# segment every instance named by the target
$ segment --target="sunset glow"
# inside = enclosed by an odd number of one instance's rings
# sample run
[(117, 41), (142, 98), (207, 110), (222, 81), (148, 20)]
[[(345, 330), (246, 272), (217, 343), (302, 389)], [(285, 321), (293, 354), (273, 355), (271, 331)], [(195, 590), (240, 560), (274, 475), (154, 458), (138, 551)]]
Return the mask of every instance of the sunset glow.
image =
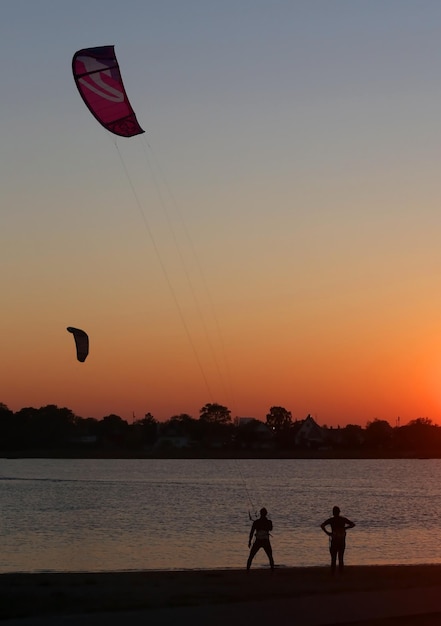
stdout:
[[(223, 403), (234, 415), (264, 419), (271, 406), (284, 406), (296, 420), (312, 414), (320, 425), (361, 424), (379, 417), (394, 425), (424, 416), (441, 425), (441, 292), (438, 282), (441, 265), (440, 227), (441, 89), (438, 75), (441, 5), (431, 2), (278, 2), (256, 1), (139, 3), (83, 2), (88, 24), (77, 7), (43, 1), (27, 4), (26, 16), (17, 4), (9, 2), (0, 26), (2, 57), (1, 245), (0, 249), (2, 310), (0, 401), (13, 410), (55, 404), (83, 417), (116, 414), (129, 421), (150, 412), (160, 422), (183, 412), (195, 417), (206, 402)], [(146, 135), (128, 139), (112, 136), (93, 119), (76, 91), (70, 67), (72, 54), (81, 47), (114, 44), (131, 103)], [(84, 363), (78, 363), (68, 325), (84, 329), (90, 337), (90, 355)]]

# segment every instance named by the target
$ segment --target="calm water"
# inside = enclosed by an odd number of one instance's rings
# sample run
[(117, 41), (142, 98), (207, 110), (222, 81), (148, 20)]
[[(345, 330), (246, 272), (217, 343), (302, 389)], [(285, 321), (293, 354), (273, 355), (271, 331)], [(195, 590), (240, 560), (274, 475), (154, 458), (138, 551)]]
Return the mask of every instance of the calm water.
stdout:
[[(249, 513), (265, 505), (274, 524), (272, 541), (276, 565), (282, 566), (315, 566), (329, 563), (328, 540), (318, 525), (330, 515), (334, 503), (358, 526), (347, 534), (347, 564), (408, 564), (441, 562), (441, 460), (82, 460), (0, 459), (1, 552), (0, 572), (32, 571), (93, 571), (159, 569), (243, 568), (248, 554)], [(266, 557), (262, 551), (256, 556), (253, 566), (266, 566)]]

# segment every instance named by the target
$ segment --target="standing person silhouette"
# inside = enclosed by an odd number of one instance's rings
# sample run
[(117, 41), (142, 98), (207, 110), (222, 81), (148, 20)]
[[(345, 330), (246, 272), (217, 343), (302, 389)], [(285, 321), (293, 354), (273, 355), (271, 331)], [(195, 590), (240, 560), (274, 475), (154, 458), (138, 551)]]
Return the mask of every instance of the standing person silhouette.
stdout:
[[(260, 510), (260, 517), (253, 522), (252, 527), (250, 531), (248, 545), (250, 552), (247, 562), (247, 571), (249, 571), (254, 557), (260, 548), (263, 548), (268, 557), (271, 569), (274, 570), (274, 562), (272, 553), (272, 549), (269, 537), (270, 536), (270, 532), (273, 528), (272, 521), (267, 518), (267, 511), (265, 507)], [(255, 539), (253, 544), (251, 547), (252, 539), (255, 534)]]
[[(340, 515), (340, 508), (337, 506), (333, 506), (333, 517), (329, 518), (322, 523), (320, 527), (330, 538), (331, 570), (331, 572), (334, 576), (336, 569), (337, 558), (338, 556), (339, 573), (343, 573), (344, 565), (344, 557), (346, 534), (346, 530), (354, 527), (356, 525), (352, 521)], [(331, 531), (326, 529), (327, 525), (331, 527)]]

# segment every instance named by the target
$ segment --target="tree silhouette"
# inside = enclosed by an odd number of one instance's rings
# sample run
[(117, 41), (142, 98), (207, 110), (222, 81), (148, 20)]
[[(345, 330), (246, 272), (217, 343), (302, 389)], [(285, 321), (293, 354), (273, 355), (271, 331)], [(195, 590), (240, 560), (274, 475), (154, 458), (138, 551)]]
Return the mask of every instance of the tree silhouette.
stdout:
[(269, 427), (276, 433), (278, 433), (289, 428), (292, 424), (292, 415), (289, 411), (282, 407), (278, 406), (274, 406), (270, 408), (269, 412), (266, 416), (266, 422)]
[(340, 430), (341, 441), (341, 445), (345, 448), (351, 449), (356, 448), (360, 448), (364, 440), (364, 436), (362, 426), (353, 424), (349, 424), (345, 427)]
[(372, 421), (367, 422), (366, 429), (365, 439), (367, 447), (376, 448), (383, 448), (388, 447), (391, 445), (393, 433), (393, 429), (387, 421), (376, 418)]
[(226, 425), (231, 423), (231, 414), (230, 410), (226, 407), (216, 403), (209, 403), (200, 409), (200, 420), (212, 424)]
[(14, 413), (4, 404), (0, 402), (0, 441), (2, 446), (6, 449), (11, 449), (19, 443), (20, 432), (15, 419)]
[(134, 421), (127, 429), (125, 440), (128, 446), (133, 449), (141, 449), (145, 446), (152, 446), (155, 442), (157, 437), (158, 423), (150, 413), (148, 413), (142, 418)]
[(114, 414), (111, 414), (104, 417), (99, 423), (99, 435), (104, 441), (111, 442), (114, 444), (121, 444), (123, 443), (128, 432), (129, 426), (128, 422), (119, 416)]

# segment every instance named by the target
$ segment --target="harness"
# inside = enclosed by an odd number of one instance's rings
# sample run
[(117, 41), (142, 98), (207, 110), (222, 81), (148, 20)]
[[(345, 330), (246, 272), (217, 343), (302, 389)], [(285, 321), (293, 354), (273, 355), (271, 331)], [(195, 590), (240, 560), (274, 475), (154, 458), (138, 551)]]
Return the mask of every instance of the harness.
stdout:
[(255, 534), (256, 538), (257, 541), (261, 541), (269, 539), (270, 534), (268, 530), (261, 529), (257, 529)]

